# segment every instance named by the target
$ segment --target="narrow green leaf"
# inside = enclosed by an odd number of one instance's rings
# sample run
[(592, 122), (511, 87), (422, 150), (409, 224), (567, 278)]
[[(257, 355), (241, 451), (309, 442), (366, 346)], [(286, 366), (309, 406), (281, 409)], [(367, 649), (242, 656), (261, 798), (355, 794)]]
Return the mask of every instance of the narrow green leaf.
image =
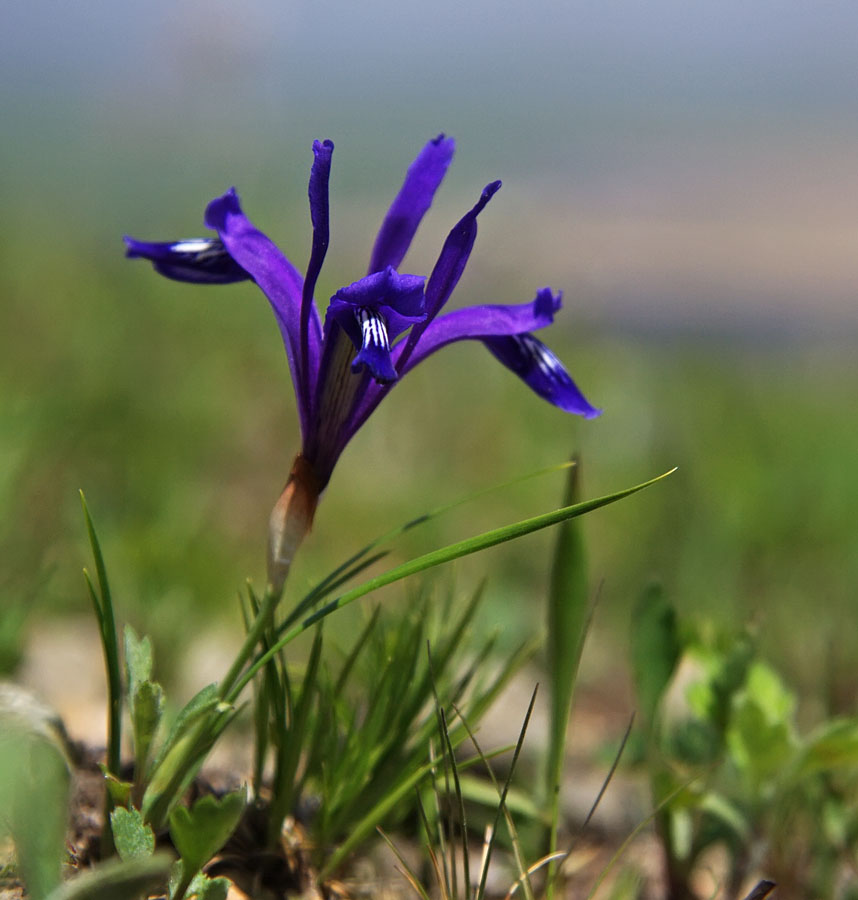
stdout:
[(115, 847), (120, 858), (126, 862), (139, 858), (152, 856), (155, 848), (155, 838), (154, 833), (149, 825), (145, 823), (142, 814), (135, 808), (116, 807), (111, 814), (110, 818)]
[[(586, 550), (580, 524), (574, 519), (568, 519), (558, 526), (552, 566), (547, 612), (547, 641), (551, 712), (546, 774), (545, 797), (551, 813), (548, 841), (548, 854), (556, 852), (560, 810), (559, 790), (565, 754), (566, 738), (575, 684), (590, 619), (590, 607)], [(575, 464), (569, 471), (563, 506), (570, 507), (580, 502), (580, 464)], [(549, 865), (547, 899), (553, 898), (554, 863)]]
[(370, 558), (366, 558), (373, 550), (390, 542), (413, 528), (426, 523), (446, 513), (497, 491), (503, 490), (535, 478), (554, 473), (574, 464), (570, 462), (566, 462), (537, 470), (496, 485), (481, 489), (449, 503), (434, 508), (396, 527), (374, 539), (328, 574), (290, 613), (283, 624), (286, 628), (325, 596), (367, 568), (387, 555), (387, 551), (376, 554)]
[(48, 900), (140, 900), (166, 885), (172, 863), (172, 856), (165, 852), (159, 852), (150, 857), (142, 857), (127, 862), (117, 859), (111, 859), (96, 866), (92, 869), (71, 879), (51, 893)]
[(279, 630), (281, 637), (273, 647), (255, 660), (253, 664), (236, 684), (226, 695), (226, 699), (234, 701), (260, 668), (286, 645), (312, 626), (338, 609), (373, 591), (417, 573), (523, 536), (608, 505), (653, 485), (673, 473), (673, 469), (651, 480), (613, 494), (560, 509), (493, 530), (423, 555), (381, 574), (349, 591), (327, 604), (302, 622), (283, 633)]
[(157, 767), (153, 769), (141, 805), (143, 815), (156, 831), (164, 827), (172, 810), (176, 807), (184, 793), (201, 767), (206, 756), (224, 730), (237, 714), (238, 709), (228, 704), (216, 701), (214, 705), (202, 713), (181, 738), (175, 743)]
[(673, 675), (681, 653), (675, 610), (665, 597), (659, 584), (651, 584), (643, 593), (633, 609), (631, 623), (631, 657), (634, 685), (643, 726), (648, 734), (652, 732), (658, 704)]
[(184, 737), (188, 731), (192, 727), (204, 716), (213, 712), (218, 705), (218, 688), (216, 684), (212, 683), (200, 690), (182, 709), (176, 717), (166, 738), (160, 748), (152, 764), (153, 770), (159, 767), (168, 753), (172, 750), (176, 743)]
[(299, 698), (296, 702), (288, 733), (284, 732), (279, 737), (278, 758), (273, 801), (269, 816), (269, 844), (273, 846), (278, 842), (282, 831), (283, 822), (292, 809), (295, 797), (296, 776), (302, 750), (306, 746), (308, 723), (313, 705), (317, 695), (317, 679), (323, 643), (322, 629), (318, 628), (304, 675)]
[(82, 490), (80, 496), (88, 535), (95, 564), (99, 590), (98, 597), (86, 569), (84, 575), (92, 601), (98, 612), (102, 644), (108, 681), (108, 742), (107, 765), (112, 773), (118, 775), (120, 767), (122, 692), (117, 632), (111, 593), (102, 551)]
[(192, 808), (178, 807), (170, 814), (170, 835), (183, 861), (183, 878), (190, 884), (193, 877), (225, 843), (236, 827), (245, 809), (246, 796), (244, 791), (237, 791), (218, 798), (212, 795), (201, 797)]

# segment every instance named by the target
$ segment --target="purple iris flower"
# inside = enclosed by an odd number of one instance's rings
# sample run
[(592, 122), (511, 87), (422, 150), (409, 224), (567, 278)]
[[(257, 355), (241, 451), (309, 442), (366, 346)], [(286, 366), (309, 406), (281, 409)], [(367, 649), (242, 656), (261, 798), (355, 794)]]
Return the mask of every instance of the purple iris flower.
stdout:
[(480, 305), (440, 314), (461, 277), (477, 235), (477, 217), (500, 187), (499, 180), (487, 185), (477, 202), (451, 230), (429, 279), (397, 271), (453, 157), (454, 141), (441, 135), (429, 142), (415, 159), (382, 224), (373, 248), (367, 275), (333, 294), (322, 325), (313, 297), (329, 240), (329, 181), (333, 143), (315, 141), (309, 193), (313, 237), (311, 254), (305, 277), (244, 214), (234, 188), (211, 202), (206, 209), (205, 222), (218, 236), (162, 243), (146, 243), (126, 237), (127, 256), (149, 259), (159, 273), (175, 280), (208, 284), (225, 284), (248, 279), (256, 282), (270, 302), (282, 334), (295, 389), (303, 442), (284, 493), (272, 514), (269, 553), (269, 578), (281, 587), (293, 552), (311, 524), (316, 502), (344, 448), (396, 382), (429, 355), (452, 341), (480, 339), (492, 354), (539, 395), (563, 410), (591, 418), (600, 414), (583, 396), (557, 357), (531, 333), (550, 324), (561, 303), (561, 295), (542, 287), (531, 302), (518, 305)]

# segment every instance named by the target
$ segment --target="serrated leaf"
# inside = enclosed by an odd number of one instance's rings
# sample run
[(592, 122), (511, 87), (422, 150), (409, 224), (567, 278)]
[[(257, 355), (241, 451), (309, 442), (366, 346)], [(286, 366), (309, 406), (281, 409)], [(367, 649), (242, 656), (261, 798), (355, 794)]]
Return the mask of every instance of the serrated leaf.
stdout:
[(115, 859), (99, 864), (92, 869), (71, 879), (51, 893), (46, 900), (140, 900), (165, 885), (173, 859), (168, 853), (160, 852), (150, 857), (142, 857), (127, 862)]
[(135, 755), (138, 778), (142, 778), (149, 755), (151, 746), (160, 723), (163, 704), (163, 691), (160, 685), (149, 681), (144, 681), (137, 684), (132, 697), (131, 708)]
[(653, 584), (642, 594), (632, 613), (631, 628), (631, 653), (634, 685), (643, 726), (651, 734), (658, 704), (676, 669), (681, 650), (678, 634), (675, 610), (666, 599), (660, 586)]
[(244, 791), (236, 791), (218, 798), (213, 795), (207, 795), (199, 799), (192, 808), (178, 807), (170, 814), (170, 835), (182, 859), (185, 874), (196, 874), (223, 845), (237, 826), (246, 805), (246, 795)]
[(129, 686), (129, 695), (133, 696), (134, 691), (139, 684), (151, 680), (153, 665), (153, 653), (150, 639), (145, 635), (141, 640), (130, 625), (126, 625), (124, 631), (125, 663)]
[(155, 836), (150, 826), (145, 823), (141, 814), (138, 810), (133, 808), (117, 807), (110, 815), (111, 825), (114, 841), (114, 845), (121, 859), (126, 862), (135, 859), (152, 856), (155, 846)]
[(188, 898), (195, 897), (199, 900), (226, 900), (230, 886), (230, 881), (225, 877), (211, 878), (199, 872), (192, 881), (185, 895)]
[(104, 775), (106, 788), (114, 804), (118, 806), (126, 806), (131, 796), (132, 786), (130, 782), (123, 781), (117, 778), (110, 773), (105, 765), (100, 765), (99, 767)]

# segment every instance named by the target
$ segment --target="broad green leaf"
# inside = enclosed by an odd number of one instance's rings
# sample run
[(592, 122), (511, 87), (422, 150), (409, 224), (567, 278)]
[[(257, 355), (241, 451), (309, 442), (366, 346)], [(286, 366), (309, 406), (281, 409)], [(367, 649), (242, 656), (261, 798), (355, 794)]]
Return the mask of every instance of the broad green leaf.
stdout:
[(70, 780), (68, 762), (59, 736), (53, 736), (42, 720), (31, 720), (28, 710), (1, 708), (0, 713), (0, 832), (6, 830), (14, 842), (19, 869), (31, 900), (43, 900), (60, 883), (61, 863), (64, 856)]
[(722, 822), (743, 842), (750, 838), (751, 830), (750, 824), (747, 818), (731, 801), (721, 794), (713, 792), (708, 792), (700, 800), (699, 807)]
[(159, 852), (149, 857), (142, 857), (126, 862), (115, 858), (99, 864), (92, 869), (69, 880), (50, 894), (48, 900), (141, 900), (166, 885), (173, 860), (169, 853)]
[(176, 861), (171, 872), (168, 893), (169, 900), (193, 900), (226, 900), (231, 882), (225, 877), (210, 878), (200, 871), (187, 884), (185, 876), (185, 868), (181, 859)]
[(796, 704), (796, 697), (790, 690), (786, 688), (779, 676), (772, 668), (763, 662), (757, 661), (749, 669), (745, 683), (744, 693), (746, 697), (756, 703), (765, 712), (768, 719), (771, 723), (784, 722), (792, 723)]
[(754, 789), (758, 792), (762, 791), (769, 780), (782, 773), (794, 754), (796, 748), (789, 722), (779, 715), (773, 715), (752, 696), (745, 694), (737, 698), (726, 735), (727, 745), (735, 765), (748, 779)]
[(858, 767), (858, 720), (851, 718), (827, 722), (807, 738), (798, 766), (798, 775), (807, 775), (846, 766)]
[(120, 858), (125, 862), (139, 858), (152, 856), (155, 848), (155, 838), (154, 833), (149, 825), (145, 823), (142, 815), (138, 810), (133, 808), (118, 807), (112, 811), (110, 817), (115, 847)]
[(170, 835), (182, 859), (185, 875), (193, 877), (224, 844), (237, 826), (246, 805), (246, 795), (243, 790), (224, 795), (221, 799), (209, 794), (200, 798), (191, 809), (179, 806), (170, 814)]
[(658, 704), (675, 671), (681, 651), (674, 608), (667, 602), (659, 585), (653, 584), (646, 589), (633, 609), (631, 623), (631, 658), (635, 690), (643, 726), (648, 733), (652, 732)]

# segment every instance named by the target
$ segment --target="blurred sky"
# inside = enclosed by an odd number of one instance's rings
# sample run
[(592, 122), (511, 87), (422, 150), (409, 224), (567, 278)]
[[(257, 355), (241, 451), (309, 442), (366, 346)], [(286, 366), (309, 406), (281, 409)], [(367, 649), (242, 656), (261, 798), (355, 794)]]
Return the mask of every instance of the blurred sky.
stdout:
[(312, 138), (331, 137), (336, 143), (333, 209), (342, 221), (360, 223), (362, 210), (372, 211), (371, 230), (412, 154), (441, 129), (457, 136), (460, 154), (439, 202), (446, 216), (429, 235), (435, 241), (490, 178), (504, 177), (505, 188), (484, 220), (485, 241), (498, 255), (500, 272), (566, 289), (567, 304), (596, 324), (641, 330), (672, 329), (760, 336), (853, 335), (858, 327), (858, 6), (852, 1), (802, 3), (785, 0), (653, 0), (649, 2), (531, 2), (347, 0), (156, 0), (128, 5), (109, 0), (5, 0), (0, 35), (0, 190), (32, 211), (20, 228), (40, 226), (39, 241), (61, 240), (64, 228), (92, 226), (98, 238), (151, 228), (151, 236), (183, 236), (196, 232), (205, 199), (238, 183), (249, 209), (256, 210), (303, 204)]

